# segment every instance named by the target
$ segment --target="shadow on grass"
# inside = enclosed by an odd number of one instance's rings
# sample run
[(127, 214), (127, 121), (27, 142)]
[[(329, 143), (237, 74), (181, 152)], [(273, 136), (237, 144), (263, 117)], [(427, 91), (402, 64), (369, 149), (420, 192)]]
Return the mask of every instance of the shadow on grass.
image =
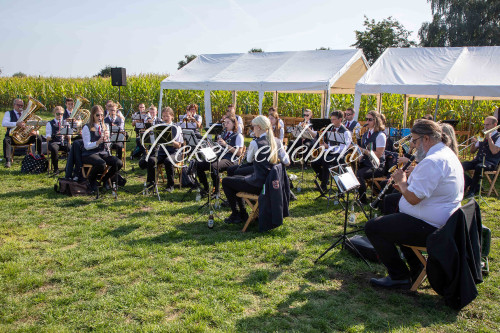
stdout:
[[(441, 297), (435, 295), (403, 293), (396, 291), (389, 291), (373, 289), (368, 284), (368, 274), (350, 274), (340, 273), (333, 269), (315, 268), (304, 274), (309, 282), (300, 286), (299, 290), (288, 294), (286, 299), (276, 305), (276, 311), (269, 311), (241, 319), (236, 324), (236, 331), (259, 331), (265, 327), (267, 331), (288, 331), (286, 330), (316, 332), (352, 330), (357, 331), (387, 331), (395, 328), (400, 329), (414, 330), (419, 328), (452, 323), (456, 321), (458, 312), (446, 307)], [(244, 282), (251, 287), (260, 286), (279, 276), (279, 272), (255, 271)]]
[(129, 225), (123, 225), (115, 229), (108, 232), (108, 235), (118, 238), (129, 234), (140, 227), (140, 225), (138, 224), (133, 224)]

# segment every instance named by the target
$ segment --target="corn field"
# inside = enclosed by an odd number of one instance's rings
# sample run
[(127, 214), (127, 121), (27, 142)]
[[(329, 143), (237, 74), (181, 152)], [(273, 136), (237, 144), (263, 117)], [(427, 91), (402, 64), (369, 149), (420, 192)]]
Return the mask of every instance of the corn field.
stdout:
[[(92, 105), (97, 104), (103, 105), (108, 100), (118, 100), (118, 87), (112, 86), (109, 78), (94, 77), (84, 78), (31, 77), (19, 78), (0, 77), (0, 107), (5, 110), (11, 107), (13, 99), (17, 97), (24, 98), (29, 94), (42, 102), (48, 108), (47, 115), (55, 105), (64, 105), (65, 98), (81, 95), (89, 99)], [(494, 110), (500, 106), (500, 101), (476, 101), (472, 111), (472, 101), (458, 100), (440, 100), (437, 113), (437, 119), (459, 119), (458, 130), (470, 130), (474, 131), (482, 129), (482, 122), (485, 117), (493, 114)], [(160, 82), (168, 75), (156, 74), (143, 74), (127, 77), (127, 86), (121, 87), (120, 102), (124, 109), (125, 114), (137, 109), (139, 103), (158, 105)], [(317, 94), (301, 94), (283, 93), (279, 95), (278, 108), (281, 116), (301, 117), (304, 109), (312, 109), (315, 117), (320, 117), (321, 96)], [(203, 115), (204, 91), (172, 90), (165, 90), (162, 104), (172, 107), (177, 115), (182, 114), (189, 103), (199, 104), (199, 113)], [(390, 123), (396, 127), (401, 126), (403, 119), (404, 95), (382, 94), (382, 111)], [(412, 125), (415, 119), (421, 118), (424, 114), (434, 114), (436, 103), (436, 99), (416, 98), (410, 98), (409, 103), (407, 123), (408, 127)], [(258, 92), (237, 92), (237, 114), (258, 114)], [(211, 95), (213, 119), (218, 120), (226, 110), (227, 105), (232, 103), (232, 94), (228, 91), (212, 91)], [(354, 95), (331, 95), (331, 109), (338, 109), (343, 110), (353, 106)], [(359, 119), (363, 120), (367, 111), (376, 109), (376, 96), (362, 96)], [(265, 93), (263, 104), (264, 113), (273, 104), (272, 93)]]

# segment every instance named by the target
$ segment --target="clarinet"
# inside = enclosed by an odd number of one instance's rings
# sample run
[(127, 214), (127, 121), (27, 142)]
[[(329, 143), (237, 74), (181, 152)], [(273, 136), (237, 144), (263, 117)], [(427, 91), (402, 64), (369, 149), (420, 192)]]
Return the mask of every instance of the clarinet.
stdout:
[[(103, 144), (106, 151), (108, 152), (109, 156), (112, 156), (111, 149), (109, 143), (109, 137), (107, 142), (103, 140)], [(103, 132), (103, 136), (104, 136), (106, 131), (106, 127), (104, 125), (104, 121), (101, 121), (100, 127), (101, 126)]]
[[(385, 195), (385, 192), (394, 184), (394, 180), (392, 179), (390, 179), (374, 201), (371, 204), (370, 202), (370, 207), (375, 209), (380, 201), (382, 200)], [(403, 166), (401, 170), (404, 171), (409, 167), (415, 158), (415, 155), (412, 155), (407, 163)]]

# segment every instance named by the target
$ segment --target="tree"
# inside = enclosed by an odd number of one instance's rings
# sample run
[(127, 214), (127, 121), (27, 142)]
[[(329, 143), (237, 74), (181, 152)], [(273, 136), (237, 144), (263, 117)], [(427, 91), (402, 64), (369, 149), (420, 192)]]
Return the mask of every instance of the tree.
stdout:
[(424, 22), (419, 31), (420, 46), (489, 46), (500, 45), (500, 1), (478, 0), (427, 0), (431, 5), (433, 16), (432, 22)]
[(101, 69), (101, 70), (96, 76), (100, 77), (104, 77), (104, 78), (112, 76), (111, 75), (111, 70), (112, 66), (108, 65), (105, 68)]
[(265, 52), (260, 48), (252, 48), (252, 49), (247, 52), (249, 53), (260, 53)]
[(185, 60), (182, 60), (178, 62), (178, 69), (180, 69), (189, 63), (197, 57), (197, 56), (192, 54), (190, 55), (185, 55)]
[(355, 31), (356, 41), (352, 46), (362, 49), (369, 64), (373, 64), (377, 58), (381, 55), (386, 48), (391, 47), (408, 47), (417, 45), (414, 41), (409, 40), (409, 38), (411, 31), (406, 30), (402, 24), (390, 17), (379, 22), (375, 22), (372, 18), (371, 22), (365, 15), (365, 19), (363, 24), (365, 28), (365, 31)]
[(23, 78), (28, 76), (25, 73), (21, 72), (17, 72), (13, 74), (12, 77)]

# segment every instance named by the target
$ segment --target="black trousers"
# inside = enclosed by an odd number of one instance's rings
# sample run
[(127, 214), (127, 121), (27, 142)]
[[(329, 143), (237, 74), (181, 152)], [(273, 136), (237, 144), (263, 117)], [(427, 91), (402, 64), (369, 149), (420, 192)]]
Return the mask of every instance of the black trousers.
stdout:
[[(296, 139), (288, 144), (287, 151), (289, 151), (290, 148), (294, 144), (293, 151), (290, 151), (290, 159), (295, 158), (298, 159), (298, 158), (302, 157), (304, 162), (308, 162), (306, 161), (306, 157), (311, 150), (314, 143), (314, 140), (310, 140), (310, 139)], [(293, 154), (293, 151), (300, 149), (301, 153)], [(300, 148), (301, 146), (305, 146), (306, 147), (306, 149), (303, 148)], [(299, 141), (294, 145), (295, 141)]]
[(97, 178), (98, 174), (102, 174), (104, 171), (107, 164), (110, 168), (102, 180), (102, 183), (105, 184), (107, 180), (114, 176), (116, 172), (120, 170), (123, 165), (121, 160), (115, 156), (103, 155), (98, 154), (100, 153), (96, 153), (89, 156), (83, 156), (81, 161), (85, 164), (90, 164), (93, 166), (88, 178), (91, 185), (95, 185)]
[(163, 163), (166, 173), (167, 183), (167, 187), (174, 186), (174, 164), (171, 162), (179, 163), (182, 159), (182, 154), (176, 159), (175, 153), (170, 155), (169, 159), (167, 155), (159, 154), (157, 158), (153, 156), (149, 156), (147, 163), (147, 182), (150, 183), (155, 181), (155, 164), (159, 165), (159, 164)]
[(115, 150), (116, 156), (117, 158), (121, 160), (123, 155), (123, 151), (122, 150), (124, 146), (123, 142), (117, 142), (115, 143), (111, 143), (111, 149)]
[[(464, 179), (465, 188), (464, 191), (469, 187), (471, 192), (477, 193), (479, 190), (479, 182), (481, 174), (481, 170), (480, 165), (482, 164), (482, 160), (475, 159), (471, 161), (462, 162), (462, 166), (464, 170)], [(492, 171), (496, 170), (496, 165), (490, 162), (485, 161), (485, 166), (484, 171)], [(474, 174), (472, 178), (470, 177), (469, 173), (465, 172), (469, 170), (474, 170)]]
[(244, 212), (244, 206), (243, 199), (236, 196), (237, 192), (244, 192), (254, 194), (260, 194), (262, 191), (262, 187), (257, 187), (247, 183), (245, 181), (243, 176), (232, 176), (230, 177), (226, 177), (222, 179), (222, 187), (233, 214), (238, 214), (237, 205), (239, 208), (240, 212)]
[(340, 154), (329, 154), (324, 156), (313, 162), (311, 162), (311, 166), (318, 176), (321, 182), (321, 187), (326, 188), (328, 184), (330, 176), (329, 168), (338, 165), (339, 161), (337, 159)]
[(437, 229), (424, 221), (403, 213), (396, 213), (369, 220), (365, 226), (365, 233), (378, 254), (382, 262), (386, 267), (391, 278), (395, 280), (407, 279), (419, 273), (422, 267), (420, 261), (410, 248), (403, 246), (399, 246), (404, 255), (409, 266), (409, 269), (400, 256), (396, 246), (401, 244), (417, 246), (426, 246), (426, 238)]
[[(16, 146), (16, 145), (11, 136), (6, 135), (3, 141), (4, 156), (6, 160), (7, 161), (11, 161), (12, 157), (12, 146)], [(31, 144), (35, 143), (36, 150), (40, 155), (42, 152), (42, 143), (41, 136), (39, 135), (31, 135), (26, 143), (27, 144)]]
[(234, 176), (238, 175), (243, 176), (251, 174), (254, 171), (253, 164), (246, 164), (242, 165), (234, 165), (228, 168), (227, 171), (227, 175), (230, 176)]
[(61, 142), (56, 142), (52, 141), (48, 143), (48, 149), (50, 152), (50, 156), (51, 160), (54, 170), (58, 170), (58, 152), (61, 151), (68, 151), (68, 147), (64, 145), (63, 146)]
[(380, 177), (384, 175), (384, 165), (380, 164), (382, 165), (378, 168), (375, 168), (371, 166), (368, 166), (361, 164), (361, 167), (357, 170), (356, 175), (358, 180), (360, 184), (360, 186), (358, 189), (359, 197), (361, 198), (365, 198), (366, 188), (367, 188), (366, 184), (366, 180), (371, 178), (374, 177)]
[(82, 152), (84, 144), (82, 139), (74, 140), (69, 152), (66, 166), (65, 175), (66, 178), (70, 178), (77, 177), (81, 180), (83, 177), (81, 169), (83, 164), (82, 161)]
[(399, 212), (399, 202), (402, 196), (401, 192), (396, 191), (396, 192), (388, 194), (386, 194), (382, 201), (381, 206), (381, 211), (384, 215), (393, 214)]
[(233, 166), (238, 163), (232, 161), (228, 159), (222, 159), (221, 161), (215, 162), (210, 163), (205, 161), (201, 162), (197, 162), (196, 169), (198, 178), (201, 184), (203, 185), (204, 189), (208, 191), (208, 183), (207, 178), (205, 172), (209, 170), (211, 171), (212, 182), (216, 192), (218, 192), (220, 187), (220, 172), (222, 172)]

